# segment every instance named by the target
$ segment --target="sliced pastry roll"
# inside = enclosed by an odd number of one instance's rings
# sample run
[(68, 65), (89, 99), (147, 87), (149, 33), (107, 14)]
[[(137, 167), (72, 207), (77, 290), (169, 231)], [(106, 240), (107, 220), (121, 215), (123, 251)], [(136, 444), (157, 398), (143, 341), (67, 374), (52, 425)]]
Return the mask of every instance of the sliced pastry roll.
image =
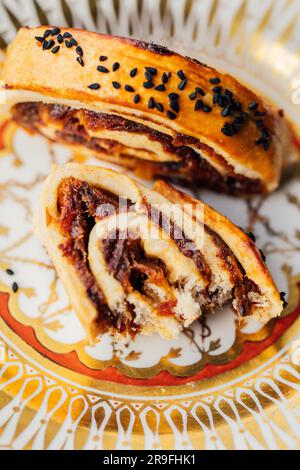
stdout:
[(228, 220), (201, 202), (192, 199), (165, 183), (159, 181), (154, 190), (149, 190), (123, 174), (99, 167), (70, 164), (60, 167), (54, 166), (45, 183), (35, 216), (35, 232), (46, 247), (69, 296), (71, 303), (90, 337), (106, 332), (135, 335), (139, 333), (148, 334), (156, 332), (167, 338), (176, 338), (182, 329), (203, 315), (230, 301), (238, 317), (243, 318), (250, 316), (266, 321), (279, 315), (282, 310), (282, 301), (273, 280), (252, 240)]
[(9, 48), (6, 63), (2, 73), (3, 86), (6, 92), (6, 101), (16, 122), (30, 131), (40, 133), (52, 140), (64, 143), (134, 169), (145, 177), (161, 176), (192, 185), (196, 184), (209, 186), (215, 190), (233, 193), (259, 193), (272, 191), (277, 188), (290, 150), (290, 133), (282, 112), (275, 109), (235, 79), (195, 60), (176, 54), (163, 47), (134, 40), (97, 34), (81, 30), (46, 27), (22, 28)]

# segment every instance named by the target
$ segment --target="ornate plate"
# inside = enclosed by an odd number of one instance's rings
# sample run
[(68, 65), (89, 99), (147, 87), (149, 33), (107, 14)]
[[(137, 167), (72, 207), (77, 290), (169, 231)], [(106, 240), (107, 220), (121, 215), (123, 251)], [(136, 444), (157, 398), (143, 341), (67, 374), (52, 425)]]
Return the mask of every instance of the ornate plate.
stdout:
[[(17, 128), (4, 114), (0, 115), (0, 448), (29, 449), (284, 449), (300, 448), (300, 313), (298, 284), (300, 280), (300, 196), (299, 173), (284, 184), (280, 190), (267, 198), (242, 200), (200, 191), (198, 195), (244, 228), (254, 232), (280, 290), (288, 292), (289, 306), (278, 320), (265, 325), (251, 323), (238, 325), (230, 307), (192, 326), (175, 341), (166, 341), (158, 337), (140, 338), (120, 344), (106, 334), (93, 345), (88, 343), (45, 251), (32, 234), (32, 211), (43, 181), (52, 162), (82, 161), (104, 165), (92, 156), (88, 158), (58, 145), (49, 145), (42, 137), (29, 135)], [(279, 0), (123, 1), (97, 0), (53, 0), (48, 2), (23, 0), (0, 1), (0, 40), (2, 48), (13, 38), (18, 26), (42, 23), (73, 25), (162, 43), (231, 72), (267, 96), (285, 111), (297, 126), (300, 121), (300, 79), (299, 51), (300, 39), (300, 2)]]

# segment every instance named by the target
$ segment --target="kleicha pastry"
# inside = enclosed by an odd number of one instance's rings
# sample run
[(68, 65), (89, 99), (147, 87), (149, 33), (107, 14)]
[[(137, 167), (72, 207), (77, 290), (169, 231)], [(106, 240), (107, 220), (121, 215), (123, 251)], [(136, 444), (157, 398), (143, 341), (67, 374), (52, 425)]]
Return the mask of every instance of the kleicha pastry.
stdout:
[(156, 332), (167, 338), (176, 338), (182, 329), (204, 314), (209, 313), (229, 302), (240, 319), (253, 317), (265, 322), (281, 313), (283, 306), (282, 299), (262, 258), (252, 239), (223, 216), (203, 203), (181, 193), (165, 182), (159, 180), (152, 191), (147, 189), (127, 176), (105, 168), (75, 164), (68, 164), (64, 166), (54, 166), (45, 183), (35, 216), (35, 232), (45, 246), (64, 285), (72, 305), (90, 337), (106, 332), (125, 335), (148, 334)]
[(39, 27), (33, 29), (21, 28), (9, 49), (6, 63), (2, 73), (2, 80), (6, 93), (6, 101), (16, 122), (30, 131), (38, 132), (52, 140), (75, 146), (106, 159), (129, 167), (145, 177), (165, 177), (191, 185), (206, 185), (218, 191), (233, 193), (261, 193), (273, 191), (278, 186), (290, 147), (290, 132), (282, 111), (276, 110), (235, 79), (193, 59), (176, 54), (163, 47), (135, 40), (98, 34), (81, 30), (52, 27)]

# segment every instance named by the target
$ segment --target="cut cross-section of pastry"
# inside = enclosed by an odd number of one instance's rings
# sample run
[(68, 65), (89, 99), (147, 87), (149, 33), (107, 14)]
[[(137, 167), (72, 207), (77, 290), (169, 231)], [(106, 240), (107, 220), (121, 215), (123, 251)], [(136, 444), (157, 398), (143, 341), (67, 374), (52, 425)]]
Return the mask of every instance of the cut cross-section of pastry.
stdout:
[(161, 176), (192, 185), (196, 184), (209, 186), (215, 190), (233, 193), (259, 193), (272, 191), (277, 188), (289, 155), (293, 154), (289, 127), (281, 111), (277, 110), (232, 77), (190, 58), (182, 56), (156, 45), (129, 39), (102, 35), (81, 30), (45, 27), (33, 28), (22, 28), (9, 48), (6, 63), (2, 72), (2, 80), (7, 103), (16, 122), (30, 131), (39, 132), (48, 138), (80, 149), (134, 169), (145, 177)]
[(252, 239), (228, 220), (200, 201), (191, 198), (163, 182), (157, 182), (154, 190), (147, 189), (127, 176), (105, 168), (73, 164), (60, 167), (54, 166), (45, 183), (35, 216), (35, 232), (46, 247), (69, 296), (71, 303), (90, 337), (105, 332), (134, 335), (138, 333), (149, 334), (156, 332), (167, 338), (175, 338), (186, 327), (201, 316), (230, 302), (239, 318), (254, 317), (265, 322), (281, 313), (283, 306), (277, 289)]

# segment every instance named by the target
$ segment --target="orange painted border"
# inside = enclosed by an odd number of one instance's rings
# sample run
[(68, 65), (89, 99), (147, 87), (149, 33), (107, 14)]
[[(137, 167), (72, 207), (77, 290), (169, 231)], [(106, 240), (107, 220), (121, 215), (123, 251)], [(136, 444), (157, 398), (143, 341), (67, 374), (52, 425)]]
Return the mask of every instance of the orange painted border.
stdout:
[(81, 363), (75, 351), (63, 354), (56, 353), (44, 347), (37, 339), (33, 328), (22, 324), (13, 318), (8, 307), (9, 294), (5, 293), (0, 293), (0, 316), (5, 322), (11, 330), (42, 355), (57, 364), (75, 372), (96, 379), (130, 385), (147, 386), (163, 386), (182, 385), (188, 382), (198, 381), (209, 378), (233, 369), (245, 362), (253, 358), (270, 346), (293, 324), (300, 314), (300, 304), (295, 311), (286, 317), (276, 320), (272, 335), (266, 339), (260, 342), (246, 342), (240, 355), (232, 361), (227, 364), (221, 365), (206, 365), (203, 370), (192, 376), (188, 377), (176, 377), (165, 371), (160, 372), (157, 376), (149, 379), (143, 379), (129, 378), (125, 376), (114, 367), (110, 367), (103, 370), (94, 370)]

